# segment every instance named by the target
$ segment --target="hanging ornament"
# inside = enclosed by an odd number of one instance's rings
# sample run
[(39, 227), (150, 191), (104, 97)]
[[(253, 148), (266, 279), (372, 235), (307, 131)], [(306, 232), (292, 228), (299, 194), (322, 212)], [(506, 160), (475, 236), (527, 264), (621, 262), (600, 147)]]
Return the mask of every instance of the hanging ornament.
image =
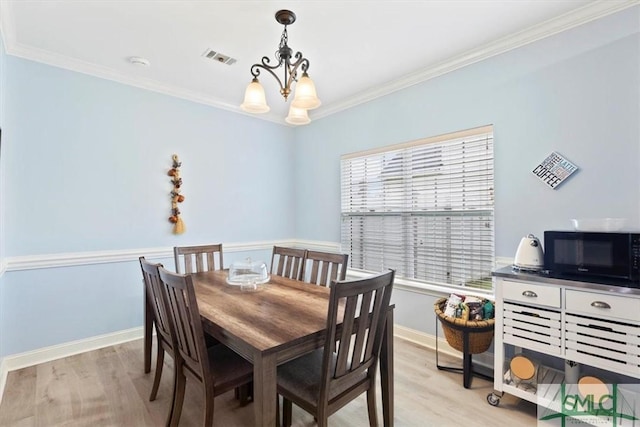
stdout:
[(173, 232), (175, 234), (181, 234), (185, 232), (185, 225), (180, 215), (180, 211), (178, 207), (178, 203), (182, 203), (186, 198), (180, 193), (182, 184), (182, 179), (180, 176), (180, 169), (181, 163), (177, 155), (175, 153), (172, 157), (173, 162), (172, 167), (168, 172), (168, 176), (172, 177), (171, 182), (173, 185), (173, 189), (170, 194), (171, 196), (171, 216), (167, 219), (174, 225)]

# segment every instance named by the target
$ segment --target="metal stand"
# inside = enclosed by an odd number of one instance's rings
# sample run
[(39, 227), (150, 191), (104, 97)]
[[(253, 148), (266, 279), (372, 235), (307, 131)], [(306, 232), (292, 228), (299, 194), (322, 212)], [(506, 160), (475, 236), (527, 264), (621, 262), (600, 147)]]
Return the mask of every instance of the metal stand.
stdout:
[(463, 384), (464, 388), (470, 388), (472, 376), (476, 376), (493, 382), (494, 377), (477, 372), (473, 372), (472, 355), (469, 351), (469, 334), (475, 332), (485, 332), (493, 329), (494, 325), (477, 328), (469, 328), (452, 324), (448, 324), (448, 326), (454, 329), (462, 331), (463, 335), (463, 366), (459, 367), (443, 366), (439, 364), (438, 335), (438, 317), (436, 314), (436, 365), (439, 370), (461, 373), (463, 373)]

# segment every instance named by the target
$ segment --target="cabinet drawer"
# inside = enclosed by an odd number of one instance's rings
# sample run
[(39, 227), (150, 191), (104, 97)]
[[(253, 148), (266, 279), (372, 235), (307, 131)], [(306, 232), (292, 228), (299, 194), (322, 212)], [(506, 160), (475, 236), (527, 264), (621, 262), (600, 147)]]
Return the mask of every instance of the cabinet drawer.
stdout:
[(516, 282), (502, 279), (501, 284), (503, 286), (502, 293), (504, 299), (507, 300), (539, 305), (557, 308), (561, 307), (560, 288), (552, 286), (546, 286), (528, 283)]
[(620, 319), (636, 322), (640, 322), (640, 298), (636, 298), (628, 296), (572, 290), (566, 290), (566, 310), (572, 312), (577, 312), (596, 316), (606, 318), (614, 317)]

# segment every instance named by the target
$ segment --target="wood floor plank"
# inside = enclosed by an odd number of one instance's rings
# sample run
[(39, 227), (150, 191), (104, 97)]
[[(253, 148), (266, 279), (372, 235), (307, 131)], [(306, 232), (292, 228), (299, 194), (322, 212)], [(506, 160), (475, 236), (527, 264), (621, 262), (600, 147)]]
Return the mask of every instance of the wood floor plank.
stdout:
[[(35, 414), (36, 380), (37, 368), (33, 366), (11, 372), (8, 374), (3, 398), (0, 407), (0, 425), (20, 425), (21, 420), (30, 420), (31, 423)], [(25, 421), (25, 425), (30, 425), (29, 421)]]
[[(148, 374), (143, 374), (143, 346), (142, 339), (38, 365), (10, 373), (4, 397), (0, 406), (0, 427), (47, 426), (65, 425), (95, 427), (106, 426), (164, 426), (171, 399), (173, 362), (170, 357), (165, 357), (164, 371), (157, 398), (153, 403), (148, 400), (153, 381), (154, 369)], [(395, 425), (399, 427), (426, 426), (458, 427), (462, 425), (485, 426), (536, 426), (536, 405), (507, 395), (502, 398), (499, 407), (492, 407), (486, 401), (486, 395), (493, 391), (493, 383), (474, 377), (470, 389), (462, 387), (462, 376), (456, 373), (440, 371), (436, 368), (434, 352), (403, 340), (395, 339)], [(232, 391), (215, 398), (214, 426), (240, 427), (253, 426), (253, 406), (240, 407)], [(366, 398), (362, 395), (329, 418), (329, 425), (333, 427), (368, 427)], [(188, 382), (180, 427), (202, 426), (203, 397), (200, 389), (192, 382)], [(294, 405), (293, 426), (315, 426), (314, 418)], [(443, 355), (439, 363), (460, 366), (461, 360)], [(378, 415), (380, 424), (382, 419), (381, 399), (378, 386)], [(30, 395), (32, 400), (31, 410), (28, 403)]]
[(99, 426), (107, 424), (110, 417), (109, 408), (106, 403), (107, 397), (98, 380), (99, 373), (95, 365), (95, 359), (106, 349), (102, 349), (57, 360), (38, 365), (37, 375), (36, 410), (36, 426), (48, 426), (65, 424), (72, 420), (74, 424)]
[(130, 403), (139, 401), (140, 397), (131, 379), (127, 374), (128, 371), (122, 363), (114, 346), (101, 350), (101, 357), (96, 358), (96, 369), (98, 373), (98, 377), (104, 390), (107, 400), (109, 416), (109, 425), (132, 425), (136, 426), (141, 425), (151, 425), (151, 417), (145, 406), (132, 404)]

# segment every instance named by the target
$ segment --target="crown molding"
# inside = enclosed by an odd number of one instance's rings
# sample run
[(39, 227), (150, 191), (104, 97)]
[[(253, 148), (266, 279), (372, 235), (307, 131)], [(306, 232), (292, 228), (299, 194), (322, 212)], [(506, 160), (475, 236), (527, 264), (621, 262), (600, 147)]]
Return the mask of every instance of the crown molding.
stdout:
[(359, 93), (342, 101), (317, 110), (314, 119), (322, 118), (376, 99), (467, 66), (565, 31), (620, 11), (640, 4), (640, 0), (599, 0), (581, 8), (480, 47), (405, 76)]
[[(321, 107), (314, 111), (314, 120), (319, 119), (370, 101), (500, 54), (636, 5), (640, 4), (640, 0), (598, 0), (581, 8), (527, 29), (439, 63), (347, 98), (343, 101)], [(0, 31), (7, 54), (57, 67), (90, 75), (206, 105), (287, 126), (283, 119), (273, 114), (255, 115), (244, 112), (239, 107), (215, 98), (174, 86), (166, 85), (150, 79), (139, 78), (134, 79), (107, 67), (102, 67), (86, 62), (23, 45), (16, 41), (15, 30), (11, 17), (11, 2), (0, 1)]]

